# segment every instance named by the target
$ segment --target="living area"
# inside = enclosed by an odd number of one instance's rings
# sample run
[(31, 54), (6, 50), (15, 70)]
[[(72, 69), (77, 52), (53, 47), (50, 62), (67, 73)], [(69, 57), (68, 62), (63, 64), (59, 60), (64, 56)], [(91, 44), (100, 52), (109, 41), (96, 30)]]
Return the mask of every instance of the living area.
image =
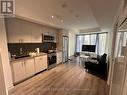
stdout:
[(86, 72), (96, 75), (99, 77), (100, 77), (105, 80), (107, 79), (108, 69), (108, 53), (107, 51), (108, 47), (106, 47), (108, 43), (108, 33), (106, 32), (102, 33), (98, 33), (84, 34), (80, 34), (76, 36), (76, 52), (75, 56), (79, 56), (80, 60), (80, 63), (83, 64), (84, 68), (85, 68)]

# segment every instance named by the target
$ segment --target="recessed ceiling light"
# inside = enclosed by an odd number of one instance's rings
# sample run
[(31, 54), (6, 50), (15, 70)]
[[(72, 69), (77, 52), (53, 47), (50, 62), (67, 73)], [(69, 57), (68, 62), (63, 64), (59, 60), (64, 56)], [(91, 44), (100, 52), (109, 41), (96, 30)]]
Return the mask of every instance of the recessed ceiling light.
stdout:
[(54, 18), (54, 16), (51, 16), (51, 18)]
[(63, 23), (63, 20), (60, 21)]
[(69, 6), (65, 3), (63, 3), (62, 6), (62, 8), (65, 8)]
[(80, 18), (79, 17), (78, 13), (77, 15), (75, 15), (76, 18)]

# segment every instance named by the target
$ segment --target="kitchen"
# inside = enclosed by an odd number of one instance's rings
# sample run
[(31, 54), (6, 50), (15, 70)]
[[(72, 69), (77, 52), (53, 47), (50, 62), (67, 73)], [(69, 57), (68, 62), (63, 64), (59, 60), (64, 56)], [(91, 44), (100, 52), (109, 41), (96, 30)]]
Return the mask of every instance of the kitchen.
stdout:
[[(8, 46), (9, 56), (12, 74), (13, 82), (14, 85), (16, 85), (36, 75), (41, 72), (54, 67), (61, 63), (63, 63), (63, 58), (62, 43), (63, 43), (61, 39), (64, 36), (68, 37), (68, 34), (67, 34), (63, 32), (57, 32), (60, 31), (60, 30), (53, 27), (46, 26), (39, 24), (26, 20), (18, 18), (9, 18), (5, 20), (7, 32), (7, 36)], [(65, 55), (66, 57), (69, 55)], [(67, 48), (68, 50), (68, 45)], [(69, 59), (65, 60), (66, 61)]]

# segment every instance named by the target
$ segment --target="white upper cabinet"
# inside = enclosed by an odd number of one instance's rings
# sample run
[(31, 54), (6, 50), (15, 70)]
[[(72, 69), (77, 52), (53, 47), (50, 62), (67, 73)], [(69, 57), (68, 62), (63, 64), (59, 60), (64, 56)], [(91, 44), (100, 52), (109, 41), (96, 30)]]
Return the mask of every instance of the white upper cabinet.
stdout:
[(29, 26), (25, 27), (26, 26), (26, 22), (25, 24), (22, 20), (16, 19), (7, 19), (6, 21), (7, 31), (7, 35), (8, 43), (30, 43), (31, 41), (31, 28)]
[(7, 28), (7, 32), (8, 30), (7, 34), (7, 38), (9, 43), (19, 43), (22, 39), (22, 29), (21, 31), (22, 27), (21, 29), (21, 23), (19, 24), (15, 23), (18, 21), (14, 19), (13, 20), (15, 21), (10, 21), (10, 19), (9, 19), (5, 22), (9, 22), (9, 24), (6, 24)]
[(49, 28), (51, 27), (44, 26), (34, 23), (27, 21), (25, 21), (20, 19), (14, 18), (10, 18), (12, 19), (6, 19), (7, 34), (8, 42), (9, 43), (42, 43), (42, 34), (46, 35), (50, 35), (55, 37), (56, 40), (56, 33), (57, 29)]
[[(21, 30), (22, 42), (20, 43), (31, 43), (32, 39), (31, 34), (32, 29), (30, 25), (27, 25), (27, 23), (23, 21), (20, 21), (21, 25), (22, 30), (21, 28), (22, 32)], [(29, 22), (29, 24), (30, 24), (30, 23)], [(27, 26), (27, 27), (26, 28), (26, 26)]]
[(42, 30), (41, 26), (37, 26), (35, 27), (33, 26), (31, 31), (32, 43), (42, 43)]

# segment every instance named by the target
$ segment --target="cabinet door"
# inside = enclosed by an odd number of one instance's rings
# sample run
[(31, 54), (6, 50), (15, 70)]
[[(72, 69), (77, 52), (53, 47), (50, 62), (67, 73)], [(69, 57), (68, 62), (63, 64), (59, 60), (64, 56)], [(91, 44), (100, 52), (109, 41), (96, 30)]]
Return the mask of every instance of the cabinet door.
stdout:
[(47, 64), (47, 55), (42, 55), (44, 56), (35, 57), (35, 72), (37, 73), (43, 70), (47, 69), (48, 65)]
[[(31, 34), (32, 42), (33, 43), (42, 43), (42, 31), (40, 26), (36, 26), (35, 28), (34, 26), (32, 30), (31, 31), (32, 36)], [(36, 32), (35, 33), (35, 31), (36, 31)]]
[(35, 74), (34, 62), (34, 58), (30, 59), (28, 59), (24, 61), (26, 74), (26, 78), (27, 78)]
[(21, 23), (19, 23), (19, 20), (15, 19), (9, 19), (6, 21), (7, 29), (7, 35), (8, 43), (19, 43), (22, 39), (22, 32)]
[(43, 67), (42, 66), (43, 70), (48, 68), (47, 57), (47, 55), (45, 55), (44, 54), (42, 63)]
[(61, 63), (62, 61), (62, 52), (58, 52), (57, 55), (57, 64)]
[(37, 73), (43, 70), (43, 66), (42, 61), (43, 63), (43, 57), (41, 56), (37, 57), (35, 59), (35, 72)]
[(12, 67), (13, 75), (14, 83), (16, 83), (24, 79), (25, 79), (25, 70), (24, 61), (17, 61), (12, 63)]
[(20, 21), (22, 30), (21, 32), (22, 40), (21, 42), (24, 43), (31, 43), (31, 32), (32, 28), (31, 30), (32, 26), (30, 25), (33, 25), (29, 22), (23, 21), (22, 20)]

